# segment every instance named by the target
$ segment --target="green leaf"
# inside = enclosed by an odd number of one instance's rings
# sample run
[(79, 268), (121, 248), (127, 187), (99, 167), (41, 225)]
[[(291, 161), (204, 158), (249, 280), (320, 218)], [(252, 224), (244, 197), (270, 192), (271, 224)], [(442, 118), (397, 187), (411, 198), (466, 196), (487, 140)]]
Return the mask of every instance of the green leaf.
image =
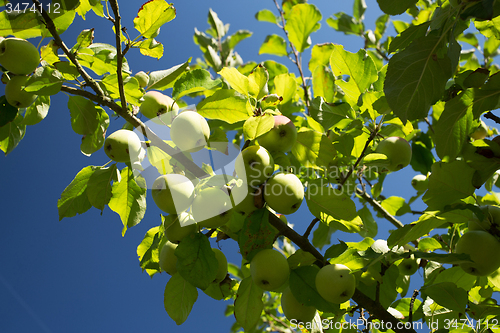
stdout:
[(303, 165), (307, 167), (319, 169), (326, 167), (332, 162), (336, 155), (336, 151), (330, 139), (325, 135), (314, 130), (306, 128), (301, 128), (297, 134), (297, 139), (292, 149), (293, 156)]
[(97, 117), (99, 125), (96, 130), (92, 133), (86, 135), (82, 138), (82, 142), (80, 147), (81, 151), (84, 155), (89, 156), (94, 153), (98, 151), (103, 146), (105, 139), (105, 134), (109, 125), (109, 117), (105, 111), (105, 110), (100, 107), (96, 107), (97, 113)]
[(243, 40), (252, 36), (252, 32), (251, 32), (247, 30), (237, 30), (233, 35), (229, 36), (224, 40), (223, 44), (223, 48), (228, 50), (232, 50), (233, 49)]
[(330, 103), (334, 101), (336, 93), (335, 78), (332, 72), (329, 67), (325, 66), (317, 66), (313, 73), (312, 78), (312, 83), (314, 95), (316, 98), (320, 96), (324, 97), (325, 101)]
[(334, 313), (338, 312), (340, 308), (339, 304), (334, 304), (326, 301), (320, 296), (316, 288), (315, 282), (316, 276), (319, 271), (319, 267), (314, 265), (310, 265), (291, 270), (289, 280), (289, 286), (295, 298), (301, 303), (307, 306), (313, 306), (320, 311)]
[(95, 105), (92, 101), (85, 98), (81, 96), (69, 96), (68, 107), (70, 111), (71, 117), (71, 124), (74, 132), (81, 135), (85, 135), (93, 133), (99, 125), (98, 113), (98, 109), (103, 109), (100, 107)]
[(389, 248), (393, 248), (395, 246), (402, 246), (407, 244), (427, 234), (432, 230), (441, 226), (446, 223), (446, 219), (439, 216), (433, 211), (423, 213), (418, 220), (418, 221), (408, 224), (403, 227), (393, 231), (387, 240), (387, 244)]
[(245, 218), (243, 226), (239, 232), (238, 243), (239, 247), (239, 251), (244, 259), (250, 261), (257, 252), (263, 249), (273, 248), (271, 247), (277, 235), (277, 231), (269, 222), (269, 214), (272, 214), (266, 208), (262, 208), (255, 211)]
[(413, 6), (419, 1), (417, 0), (377, 0), (378, 3), (381, 10), (385, 13), (391, 15), (398, 15), (403, 13), (408, 9)]
[(89, 180), (95, 169), (93, 166), (87, 166), (80, 171), (62, 193), (60, 198), (57, 203), (59, 215), (59, 220), (61, 220), (65, 217), (72, 217), (85, 212), (91, 208), (91, 204), (88, 199), (86, 191)]
[(469, 139), (468, 134), (473, 130), (473, 115), (472, 111), (473, 105), (473, 91), (467, 90), (445, 103), (445, 108), (437, 122), (434, 126), (435, 134), (433, 139), (436, 146), (436, 154), (443, 160), (447, 159), (451, 161), (455, 159), (461, 151), (464, 144)]
[(431, 22), (429, 21), (418, 25), (411, 26), (402, 32), (391, 41), (389, 48), (389, 54), (405, 48), (414, 40), (425, 36)]
[(258, 53), (259, 55), (264, 54), (269, 54), (279, 56), (287, 56), (288, 54), (287, 48), (287, 44), (284, 38), (278, 35), (273, 34), (267, 36), (265, 40), (262, 44), (260, 48)]
[[(77, 54), (77, 58), (82, 66), (86, 67), (94, 71), (98, 75), (103, 75), (108, 73), (112, 73), (116, 72), (117, 60), (117, 55), (116, 48), (112, 45), (101, 43), (92, 43), (89, 47), (85, 48), (81, 48)], [(125, 72), (129, 72), (129, 67), (127, 62), (125, 58), (123, 60), (122, 70)]]
[(276, 17), (274, 13), (271, 11), (267, 9), (264, 9), (259, 11), (255, 14), (255, 18), (259, 21), (268, 22), (277, 24), (279, 21), (278, 17)]
[(326, 22), (329, 26), (338, 31), (347, 34), (352, 34), (362, 36), (364, 31), (364, 27), (363, 23), (359, 22), (353, 17), (342, 12), (334, 13), (333, 17), (329, 17)]
[(197, 289), (181, 277), (180, 273), (175, 273), (169, 280), (166, 285), (164, 293), (164, 307), (170, 317), (175, 321), (178, 326), (185, 322), (191, 311), (193, 306), (197, 299), (198, 295)]
[(181, 276), (192, 285), (201, 289), (205, 289), (215, 280), (218, 266), (218, 262), (213, 251), (212, 250), (208, 239), (203, 233), (196, 233), (182, 239), (175, 251), (175, 254), (178, 258), (177, 265), (177, 269)]
[[(122, 82), (125, 82), (124, 87), (125, 95), (127, 102), (137, 106), (140, 104), (139, 100), (143, 94), (140, 89), (139, 83), (135, 77), (130, 77), (126, 82), (123, 79)], [(104, 78), (101, 82), (105, 87), (107, 91), (112, 99), (120, 99), (120, 94), (118, 81), (118, 77), (115, 73), (109, 75)]]
[(157, 41), (153, 38), (149, 39), (146, 39), (138, 43), (138, 46), (141, 54), (154, 58), (159, 59), (163, 56), (164, 52), (164, 49), (163, 44)]
[(397, 282), (399, 274), (399, 268), (395, 265), (391, 265), (384, 273), (380, 287), (380, 303), (384, 308), (388, 308), (391, 303), (396, 299), (398, 293), (396, 287), (398, 287)]
[(409, 205), (404, 198), (395, 196), (391, 196), (381, 202), (381, 206), (386, 210), (392, 215), (398, 216), (411, 212), (411, 209)]
[(253, 110), (248, 99), (231, 89), (219, 89), (214, 94), (201, 101), (197, 106), (197, 112), (204, 117), (210, 119), (218, 119), (231, 124), (248, 119), (249, 117), (253, 115)]
[(211, 33), (213, 37), (220, 39), (225, 36), (226, 32), (227, 32), (225, 27), (223, 23), (218, 17), (217, 13), (215, 12), (210, 8), (209, 10), (208, 21), (212, 29), (208, 31)]
[(221, 84), (221, 79), (212, 80), (209, 72), (204, 69), (195, 69), (183, 73), (174, 83), (173, 88), (172, 97), (175, 99), (181, 98), (181, 97), (186, 95), (203, 91), (215, 88)]
[(429, 182), (428, 189), (422, 199), (427, 204), (429, 209), (442, 209), (446, 204), (451, 204), (461, 199), (463, 199), (473, 194), (475, 189), (471, 183), (474, 170), (465, 163), (467, 162), (459, 160), (450, 163), (436, 162), (432, 167), (432, 171), (429, 177)]
[(326, 103), (321, 96), (317, 97), (313, 100), (309, 109), (310, 113), (314, 120), (320, 123), (325, 129), (329, 129), (333, 127), (337, 127), (344, 128), (353, 121), (356, 117), (355, 111), (353, 109), (349, 104), (344, 102), (336, 103)]
[(6, 155), (10, 153), (19, 143), (23, 138), (25, 134), (26, 130), (26, 125), (22, 124), (23, 118), (19, 113), (16, 118), (12, 121), (5, 125), (0, 128), (0, 148)]
[(99, 167), (95, 169), (88, 181), (86, 191), (88, 199), (92, 206), (102, 211), (112, 196), (111, 183), (113, 181), (118, 181), (119, 177), (118, 168), (117, 170), (116, 164), (113, 164), (109, 167), (103, 168)]
[(229, 84), (231, 88), (243, 95), (248, 96), (249, 88), (249, 81), (247, 77), (239, 72), (236, 68), (232, 67), (225, 67), (217, 73), (222, 76)]
[(261, 135), (266, 133), (270, 131), (274, 126), (274, 118), (270, 113), (265, 113), (264, 115), (256, 117), (251, 117), (247, 119), (243, 125), (243, 132), (246, 140), (253, 140)]
[(439, 37), (427, 36), (415, 40), (406, 48), (392, 57), (389, 62), (384, 87), (384, 91), (389, 105), (397, 116), (405, 123), (408, 120), (414, 120), (421, 119), (427, 116), (430, 106), (437, 102), (443, 95), (446, 83), (451, 75), (451, 61), (446, 55), (441, 57), (438, 54), (442, 41)]
[(335, 44), (331, 43), (325, 43), (323, 44), (318, 44), (313, 46), (311, 53), (311, 58), (309, 62), (309, 69), (311, 73), (313, 73), (317, 66), (328, 66), (330, 62), (330, 57), (335, 48)]
[(267, 83), (269, 80), (269, 73), (263, 65), (259, 64), (248, 76), (249, 86), (249, 94), (259, 100), (267, 94), (268, 90)]
[(0, 97), (0, 127), (2, 127), (13, 121), (17, 116), (18, 114), (18, 108), (15, 107), (9, 104), (6, 99), (5, 95)]
[(359, 233), (361, 236), (366, 238), (368, 237), (372, 238), (376, 236), (378, 232), (378, 225), (369, 209), (366, 206), (358, 210), (358, 215), (361, 219), (363, 222), (363, 226)]
[(45, 67), (39, 67), (35, 72), (29, 79), (25, 88), (26, 91), (35, 93), (37, 95), (54, 95), (60, 92), (62, 84), (62, 78), (60, 73), (56, 70), (47, 66)]
[(378, 76), (375, 65), (371, 57), (366, 55), (366, 51), (362, 49), (355, 54), (344, 50), (342, 45), (335, 45), (334, 49), (330, 57), (330, 65), (335, 76), (342, 76), (347, 75), (350, 77), (348, 81), (342, 80), (337, 80), (336, 83), (345, 93), (347, 101), (352, 105), (356, 105), (361, 94), (365, 92), (369, 87), (373, 83), (377, 80)]
[(346, 232), (359, 232), (363, 226), (361, 220), (357, 218), (356, 207), (351, 198), (341, 189), (335, 189), (326, 181), (322, 179), (310, 180), (305, 193), (306, 202), (310, 212), (324, 223), (336, 229)]
[(302, 52), (310, 46), (310, 35), (321, 27), (319, 22), (322, 18), (321, 13), (317, 7), (311, 4), (304, 4), (306, 3), (293, 6), (291, 12), (287, 13), (286, 20), (285, 29), (288, 33), (288, 37), (290, 41), (296, 48), (298, 52)]
[(45, 119), (48, 113), (50, 105), (50, 96), (39, 96), (32, 105), (27, 108), (24, 118), (22, 122), (23, 125), (34, 125)]
[(112, 197), (110, 200), (108, 205), (111, 210), (119, 214), (124, 227), (122, 230), (122, 236), (124, 236), (127, 229), (136, 225), (142, 220), (146, 210), (146, 200), (147, 188), (145, 180), (142, 176), (139, 175), (135, 176), (132, 170), (128, 167), (122, 169), (119, 182), (114, 182), (112, 188)]
[(297, 83), (293, 74), (281, 74), (274, 77), (275, 91), (276, 94), (283, 97), (281, 104), (284, 104), (290, 101), (292, 101), (296, 93), (297, 87)]
[(134, 23), (134, 27), (138, 30), (140, 34), (146, 38), (151, 38), (157, 31), (162, 25), (172, 20), (176, 17), (176, 11), (172, 4), (167, 3), (165, 0), (151, 0), (142, 5), (133, 21)]
[(165, 70), (156, 71), (149, 73), (149, 80), (148, 89), (165, 90), (165, 89), (173, 87), (177, 79), (185, 72), (189, 65), (191, 58), (189, 58), (185, 63), (174, 66), (169, 69)]
[(458, 287), (454, 284), (450, 282), (443, 282), (421, 288), (422, 292), (431, 298), (437, 303), (451, 310), (464, 313), (463, 312), (467, 304), (468, 299), (467, 295), (467, 291), (463, 289)]
[(437, 239), (427, 237), (419, 240), (418, 247), (419, 251), (425, 252), (437, 250), (442, 248), (441, 244), (436, 240)]
[(159, 259), (161, 241), (163, 236), (163, 229), (160, 225), (152, 228), (148, 230), (143, 239), (137, 248), (137, 253), (142, 271), (146, 270), (146, 271), (151, 278), (155, 274), (160, 272)]
[(247, 277), (241, 281), (239, 286), (234, 304), (234, 314), (237, 322), (242, 326), (245, 331), (250, 331), (257, 323), (260, 320), (264, 305), (262, 300), (263, 290), (253, 283), (252, 277)]

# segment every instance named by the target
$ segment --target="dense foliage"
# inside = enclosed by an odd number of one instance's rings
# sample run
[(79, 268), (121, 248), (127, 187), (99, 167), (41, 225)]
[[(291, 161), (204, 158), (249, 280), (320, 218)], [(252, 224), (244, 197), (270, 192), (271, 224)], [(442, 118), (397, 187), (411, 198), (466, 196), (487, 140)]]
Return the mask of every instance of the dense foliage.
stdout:
[[(206, 32), (195, 30), (194, 40), (204, 57), (150, 73), (132, 72), (125, 55), (137, 48), (146, 57), (161, 58), (165, 47), (155, 40), (160, 28), (176, 17), (175, 6), (163, 0), (151, 0), (141, 6), (133, 23), (137, 37), (132, 38), (131, 22), (121, 22), (118, 1), (55, 1), (49, 6), (33, 0), (33, 6), (19, 8), (0, 0), (0, 36), (16, 36), (0, 40), (0, 63), (7, 83), (0, 110), (0, 149), (8, 155), (22, 140), (28, 127), (40, 124), (50, 110), (50, 96), (67, 93), (72, 129), (82, 137), (81, 152), (88, 156), (103, 148), (112, 161), (102, 166), (83, 166), (58, 200), (59, 219), (84, 213), (93, 207), (102, 211), (106, 206), (118, 214), (123, 224), (122, 235), (143, 220), (147, 205), (157, 204), (165, 212), (158, 226), (149, 230), (137, 250), (141, 268), (151, 276), (158, 273), (171, 274), (164, 291), (165, 312), (179, 325), (187, 319), (200, 291), (217, 300), (235, 299), (225, 314), (236, 316), (233, 331), (262, 332), (267, 330), (285, 332), (297, 327), (297, 317), (311, 331), (412, 331), (420, 328), (458, 332), (497, 331), (500, 309), (493, 295), (500, 290), (500, 223), (498, 185), (500, 146), (496, 130), (485, 125), (481, 117), (499, 120), (492, 112), (500, 102), (499, 66), (494, 62), (500, 45), (500, 2), (492, 0), (376, 0), (384, 14), (377, 19), (374, 30), (366, 29), (363, 20), (367, 7), (364, 0), (353, 0), (353, 14), (334, 13), (322, 29), (334, 29), (364, 41), (364, 48), (353, 54), (335, 43), (312, 45), (315, 30), (320, 29), (323, 16), (316, 6), (303, 0), (268, 1), (275, 9), (256, 12), (256, 19), (274, 27), (258, 52), (283, 57), (283, 61), (245, 62), (235, 50), (240, 42), (253, 34), (243, 29), (230, 34), (229, 29), (210, 9)], [(59, 34), (71, 27), (75, 16), (96, 15), (108, 20), (116, 32), (116, 45), (101, 43), (92, 29), (81, 30), (75, 45), (64, 44)], [(383, 181), (404, 167), (414, 169), (416, 177), (411, 181), (418, 193), (410, 198), (383, 195)], [(243, 259), (240, 265), (224, 263), (224, 255), (210, 248), (210, 236), (221, 242), (237, 242)], [(186, 204), (181, 210), (164, 204), (175, 190), (163, 193), (171, 178), (194, 186), (176, 189)], [(294, 214), (302, 203), (311, 213), (311, 223), (302, 236), (293, 230)], [(379, 222), (387, 219), (394, 227), (388, 239), (375, 241)], [(39, 49), (40, 65), (30, 46), (22, 40), (51, 35)], [(344, 242), (331, 235), (336, 231), (360, 234), (362, 242)], [(257, 157), (266, 170), (264, 175), (245, 174)], [(409, 292), (410, 278), (418, 270), (423, 277), (418, 291)], [(242, 188), (254, 194), (239, 207), (233, 199)], [(125, 120), (124, 132), (106, 133), (111, 121)], [(265, 191), (291, 185), (292, 193), (283, 197)], [(276, 121), (290, 119), (287, 129), (273, 135)], [(423, 212), (412, 211), (411, 205), (420, 197), (427, 206)], [(231, 156), (226, 166), (216, 166), (212, 156)], [(412, 213), (416, 221), (405, 225), (396, 217)], [(347, 286), (340, 298), (328, 285)], [(228, 208), (205, 218), (207, 211), (219, 206)], [(195, 98), (197, 104), (186, 111), (186, 97)], [(22, 52), (28, 58), (22, 67), (16, 61)], [(169, 90), (170, 97), (145, 92)], [(393, 17), (405, 13), (412, 19), (406, 22)], [(306, 67), (302, 62), (303, 54), (311, 56)], [(160, 175), (177, 175), (153, 182)], [(398, 35), (388, 35), (392, 25)]]

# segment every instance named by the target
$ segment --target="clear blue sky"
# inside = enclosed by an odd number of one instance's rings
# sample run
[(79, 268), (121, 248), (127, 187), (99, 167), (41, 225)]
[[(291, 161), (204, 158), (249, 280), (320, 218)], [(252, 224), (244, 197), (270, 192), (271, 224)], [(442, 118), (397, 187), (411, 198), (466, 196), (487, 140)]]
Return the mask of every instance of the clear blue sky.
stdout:
[[(103, 165), (109, 161), (102, 150), (87, 158), (79, 150), (81, 137), (72, 131), (66, 96), (60, 94), (53, 98), (48, 117), (39, 124), (28, 128), (24, 139), (8, 157), (0, 156), (0, 205), (1, 209), (0, 240), (0, 333), (38, 332), (50, 333), (127, 332), (153, 331), (168, 332), (227, 332), (235, 320), (232, 316), (226, 318), (223, 313), (227, 303), (213, 300), (201, 292), (189, 318), (182, 326), (177, 326), (168, 316), (163, 307), (163, 291), (169, 275), (157, 275), (152, 279), (140, 270), (136, 249), (147, 230), (160, 223), (160, 212), (154, 204), (149, 193), (147, 214), (141, 224), (131, 229), (122, 238), (121, 233), (122, 226), (118, 215), (106, 208), (102, 216), (95, 208), (82, 215), (58, 221), (57, 199), (81, 168), (90, 165)], [(230, 34), (241, 28), (249, 30), (255, 34), (236, 48), (245, 61), (262, 61), (271, 57), (258, 55), (258, 50), (266, 35), (272, 33), (281, 34), (280, 30), (271, 24), (256, 21), (254, 15), (258, 10), (266, 8), (275, 10), (273, 0), (244, 1), (240, 0), (217, 0), (207, 1), (183, 0), (173, 3), (177, 10), (177, 18), (163, 27), (158, 39), (165, 47), (165, 55), (160, 61), (144, 57), (135, 49), (127, 56), (132, 72), (165, 69), (202, 55), (192, 39), (195, 26), (203, 32), (208, 26), (207, 21), (208, 8), (212, 8), (224, 22), (231, 24)], [(343, 44), (348, 51), (355, 52), (363, 46), (360, 38), (343, 36), (327, 26), (325, 19), (337, 11), (352, 13), (352, 1), (317, 0), (312, 2), (323, 12), (322, 29), (312, 35), (313, 43), (333, 42)], [(85, 22), (77, 16), (74, 26), (61, 36), (69, 46), (73, 45), (79, 32), (84, 29), (95, 27), (95, 42), (114, 43), (110, 22), (89, 13)], [(387, 178), (384, 194), (409, 197), (415, 193), (408, 183), (415, 171), (409, 167)], [(132, 38), (136, 36), (132, 21), (141, 5), (140, 1), (120, 1), (123, 24)], [(312, 219), (305, 205), (288, 219), (302, 232)], [(234, 241), (223, 241), (220, 245), (229, 260), (237, 263), (241, 260)], [(380, 13), (375, 1), (368, 0), (367, 25), (373, 29), (375, 19)], [(388, 222), (379, 219), (379, 238), (387, 238)], [(332, 239), (360, 240), (359, 236), (335, 234)], [(112, 119), (111, 131), (121, 127), (124, 121)], [(284, 58), (273, 58), (292, 69), (294, 65)], [(413, 220), (410, 215), (401, 219), (407, 223)], [(0, 96), (5, 86), (0, 84)], [(303, 64), (307, 69), (307, 56)], [(422, 204), (414, 209), (423, 209)]]

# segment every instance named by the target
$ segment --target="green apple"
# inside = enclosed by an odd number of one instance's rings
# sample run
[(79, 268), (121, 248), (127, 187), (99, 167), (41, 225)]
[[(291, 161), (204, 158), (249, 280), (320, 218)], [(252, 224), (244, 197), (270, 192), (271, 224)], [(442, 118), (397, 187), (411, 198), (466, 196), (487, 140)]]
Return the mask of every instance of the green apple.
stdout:
[(416, 273), (418, 269), (419, 265), (417, 259), (416, 260), (412, 254), (411, 257), (403, 259), (400, 263), (399, 262), (398, 268), (401, 274), (410, 276)]
[(293, 294), (289, 286), (287, 286), (284, 290), (281, 296), (281, 306), (284, 314), (289, 321), (293, 321), (297, 323), (302, 322), (304, 323), (311, 322), (314, 318), (316, 314), (316, 308), (313, 306), (306, 305), (298, 301)]
[(299, 208), (304, 198), (304, 188), (300, 180), (296, 175), (291, 173), (280, 172), (273, 175), (266, 183), (264, 189), (264, 200), (272, 209), (281, 214), (287, 215), (296, 212)]
[(410, 163), (412, 154), (412, 150), (410, 144), (404, 139), (400, 137), (392, 136), (394, 137), (388, 137), (381, 141), (378, 145), (375, 152), (386, 155), (389, 161), (389, 165), (387, 167), (387, 171), (397, 171), (405, 167)]
[(168, 174), (159, 176), (154, 182), (152, 188), (152, 197), (157, 206), (163, 211), (170, 214), (179, 214), (188, 209), (193, 202), (194, 198), (194, 185), (188, 178), (180, 174)]
[[(138, 81), (141, 88), (143, 88), (147, 86), (149, 81), (149, 75), (143, 71), (139, 71), (141, 72), (137, 72), (134, 76)], [(176, 104), (175, 104), (174, 107), (178, 105)], [(171, 103), (170, 105), (172, 105)]]
[(340, 264), (333, 264), (331, 265), (326, 265), (320, 269), (316, 277), (315, 282), (318, 293), (326, 300), (333, 303), (340, 304), (345, 302), (351, 298), (354, 294), (356, 286), (356, 281), (354, 275), (352, 275), (350, 270), (347, 266)]
[(286, 152), (291, 150), (296, 141), (297, 137), (297, 130), (295, 126), (291, 120), (287, 116), (279, 115), (274, 117), (274, 127), (268, 132), (262, 135), (257, 138), (259, 145), (264, 147), (271, 152)]
[(462, 253), (468, 254), (473, 262), (459, 264), (460, 266), (466, 273), (477, 276), (486, 276), (492, 273), (500, 267), (500, 256), (497, 254), (500, 253), (500, 242), (492, 235), (486, 231), (478, 230), (473, 230), (465, 233), (457, 242), (455, 248), (455, 252), (459, 254)]
[(411, 181), (411, 184), (415, 190), (419, 191), (417, 192), (422, 192), (427, 190), (428, 186), (428, 179), (425, 175), (419, 174), (417, 175), (415, 175)]
[(242, 151), (238, 156), (235, 162), (235, 171), (239, 178), (253, 188), (257, 188), (269, 178), (274, 171), (274, 160), (272, 156), (268, 151), (268, 150), (261, 146), (249, 146)]
[(140, 140), (136, 133), (132, 131), (124, 129), (121, 129), (114, 132), (107, 137), (104, 143), (104, 150), (107, 156), (112, 160), (116, 162), (132, 163), (138, 160), (142, 149)]
[(232, 203), (235, 212), (243, 216), (249, 215), (249, 214), (258, 209), (255, 205), (255, 200), (257, 195), (259, 191), (248, 187), (246, 183), (239, 183), (234, 186), (231, 190), (230, 196)]
[(196, 112), (188, 110), (181, 113), (173, 119), (170, 134), (172, 140), (179, 149), (186, 152), (196, 152), (204, 148), (207, 143), (210, 136), (210, 129), (207, 120)]
[(276, 291), (286, 283), (289, 277), (290, 271), (289, 265), (286, 257), (276, 250), (270, 249), (263, 249), (256, 254), (252, 259), (250, 263), (250, 271), (253, 282), (262, 289), (268, 291)]
[(229, 195), (224, 191), (219, 188), (213, 187), (207, 187), (198, 192), (192, 204), (191, 211), (195, 220), (197, 221), (200, 227), (209, 228), (217, 228), (227, 223), (230, 217), (230, 213), (229, 211), (232, 207)]
[(166, 272), (171, 275), (174, 275), (177, 271), (176, 265), (177, 263), (177, 258), (174, 252), (177, 246), (178, 245), (167, 241), (162, 247), (160, 251), (159, 259), (159, 263), (161, 270)]
[(158, 91), (147, 91), (141, 99), (142, 101), (140, 105), (139, 110), (143, 115), (149, 119), (156, 120), (155, 123), (170, 125), (173, 119), (178, 113), (179, 108), (172, 98)]
[(216, 277), (214, 281), (214, 282), (219, 283), (224, 280), (228, 272), (228, 264), (227, 259), (223, 252), (216, 248), (212, 248), (212, 249), (218, 261), (218, 268)]
[(5, 86), (5, 97), (8, 103), (13, 106), (17, 108), (27, 108), (35, 101), (37, 97), (34, 93), (28, 92), (24, 90), (26, 83), (30, 77), (27, 76), (12, 76)]
[(480, 124), (474, 131), (471, 135), (471, 139), (472, 138), (475, 140), (482, 140), (486, 138), (488, 134), (488, 127), (484, 122), (482, 119)]
[(468, 230), (478, 230), (489, 231), (492, 227), (500, 231), (500, 207), (491, 205), (492, 206), (479, 206), (480, 210), (484, 213), (483, 219), (481, 222), (475, 213), (474, 216), (468, 223)]
[(0, 41), (0, 64), (10, 72), (19, 75), (27, 75), (33, 72), (38, 66), (40, 62), (40, 54), (37, 48), (27, 40), (19, 38), (6, 38)]
[(177, 215), (176, 216), (172, 215), (172, 219), (168, 225), (165, 225), (165, 235), (170, 242), (174, 243), (178, 243), (185, 237), (196, 232), (197, 232), (197, 227), (196, 222), (190, 213), (184, 211)]

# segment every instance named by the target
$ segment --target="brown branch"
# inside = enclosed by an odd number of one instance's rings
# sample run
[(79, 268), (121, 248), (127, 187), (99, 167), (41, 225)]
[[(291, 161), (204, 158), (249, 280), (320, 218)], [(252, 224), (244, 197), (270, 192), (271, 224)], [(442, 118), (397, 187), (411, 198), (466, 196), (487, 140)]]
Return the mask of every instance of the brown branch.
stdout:
[(499, 124), (500, 124), (500, 117), (499, 117), (495, 115), (490, 111), (488, 111), (485, 115), (484, 113), (484, 118), (490, 119)]
[(304, 96), (306, 107), (306, 113), (308, 113), (308, 110), (310, 106), (310, 99), (307, 87), (305, 80), (305, 75), (304, 77), (300, 56), (299, 58), (299, 53), (295, 48), (291, 41), (290, 43), (288, 32), (287, 32), (285, 27), (286, 23), (284, 16), (284, 14), (277, 1), (278, 0), (274, 0), (275, 5), (280, 15), (282, 23), (282, 28), (288, 40), (293, 53), (295, 58), (295, 63), (299, 71), (302, 83), (302, 87), (304, 91)]
[(313, 228), (316, 224), (316, 223), (320, 221), (320, 219), (315, 217), (308, 227), (303, 236), (303, 237), (307, 239), (309, 236)]
[(123, 80), (122, 74), (123, 56), (121, 45), (121, 17), (119, 13), (119, 8), (117, 0), (108, 0), (115, 16), (113, 21), (115, 29), (115, 36), (117, 56), (117, 76), (119, 92), (120, 95), (121, 107), (124, 113), (127, 112), (127, 103), (125, 95)]
[(210, 176), (192, 161), (187, 158), (181, 151), (172, 147), (160, 138), (148, 127), (140, 120), (136, 117), (128, 112), (124, 112), (120, 106), (107, 97), (96, 96), (90, 92), (75, 88), (66, 86), (62, 86), (61, 90), (68, 93), (81, 96), (89, 99), (99, 104), (104, 105), (125, 119), (129, 123), (136, 128), (140, 129), (143, 134), (151, 141), (151, 143), (178, 161), (190, 172), (195, 176), (199, 178), (204, 178)]
[(342, 178), (339, 184), (339, 188), (341, 189), (342, 187), (350, 176), (351, 176), (353, 172), (357, 167), (363, 158), (365, 153), (369, 146), (369, 145), (374, 139), (377, 136), (379, 127), (377, 126), (371, 133), (367, 141), (366, 142), (364, 147), (360, 155), (353, 166), (350, 169), (346, 176)]
[(415, 289), (412, 295), (409, 306), (409, 313), (408, 322), (412, 323), (413, 321), (413, 311), (414, 303), (416, 299), (417, 295), (418, 297), (419, 291), (416, 289)]
[(59, 35), (53, 21), (47, 13), (42, 6), (38, 0), (32, 0), (38, 13), (42, 16), (44, 24), (51, 34), (54, 39), (55, 44), (62, 50), (71, 62), (76, 68), (79, 73), (83, 78), (88, 86), (89, 86), (100, 96), (105, 96), (105, 94), (101, 88), (97, 83), (85, 70), (80, 64), (76, 58), (75, 54), (71, 52), (62, 40)]

